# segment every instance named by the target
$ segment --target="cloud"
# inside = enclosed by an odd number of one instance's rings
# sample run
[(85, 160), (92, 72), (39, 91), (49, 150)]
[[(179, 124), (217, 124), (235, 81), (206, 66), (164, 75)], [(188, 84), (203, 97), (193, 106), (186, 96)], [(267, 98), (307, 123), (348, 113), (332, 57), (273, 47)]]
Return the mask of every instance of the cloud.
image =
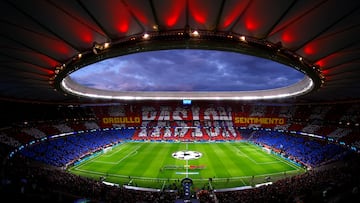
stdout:
[(272, 89), (287, 86), (295, 83), (299, 81), (304, 77), (302, 73), (282, 64), (253, 56), (230, 52), (206, 50), (178, 49), (180, 50), (169, 50), (145, 52), (118, 57), (109, 59), (90, 65), (72, 73), (71, 77), (80, 84), (99, 89), (106, 89), (118, 91), (239, 91)]

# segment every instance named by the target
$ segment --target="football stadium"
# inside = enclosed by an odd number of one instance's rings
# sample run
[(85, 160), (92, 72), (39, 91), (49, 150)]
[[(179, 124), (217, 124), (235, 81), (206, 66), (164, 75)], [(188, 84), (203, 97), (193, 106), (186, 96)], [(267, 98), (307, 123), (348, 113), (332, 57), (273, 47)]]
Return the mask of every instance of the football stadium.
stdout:
[(358, 202), (360, 182), (360, 72), (358, 67), (360, 59), (360, 2), (351, 0), (304, 1), (218, 0), (139, 0), (14, 1), (6, 0), (0, 2), (2, 12), (0, 42), (0, 101), (1, 107), (0, 138), (1, 178), (0, 193), (2, 202), (141, 203), (178, 203), (327, 202)]

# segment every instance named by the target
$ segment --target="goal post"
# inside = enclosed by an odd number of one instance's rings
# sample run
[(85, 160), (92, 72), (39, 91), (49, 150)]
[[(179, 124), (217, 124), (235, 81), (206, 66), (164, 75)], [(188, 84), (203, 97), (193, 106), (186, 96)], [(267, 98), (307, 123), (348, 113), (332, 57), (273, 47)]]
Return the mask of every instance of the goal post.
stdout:
[(104, 153), (108, 152), (112, 150), (112, 147), (107, 147), (102, 150), (103, 152)]
[(263, 150), (269, 154), (271, 154), (271, 149), (266, 147), (262, 147)]

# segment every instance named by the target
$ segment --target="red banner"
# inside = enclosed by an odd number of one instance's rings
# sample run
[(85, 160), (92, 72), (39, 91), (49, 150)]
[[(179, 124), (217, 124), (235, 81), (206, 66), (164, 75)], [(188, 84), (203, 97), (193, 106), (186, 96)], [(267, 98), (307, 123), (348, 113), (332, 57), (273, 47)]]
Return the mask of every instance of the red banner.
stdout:
[(234, 117), (234, 121), (233, 121), (235, 125), (246, 125), (253, 124), (270, 125), (282, 125), (286, 124), (286, 119), (281, 117)]
[(141, 117), (137, 116), (125, 116), (121, 117), (103, 117), (102, 119), (102, 123), (105, 124), (141, 124)]

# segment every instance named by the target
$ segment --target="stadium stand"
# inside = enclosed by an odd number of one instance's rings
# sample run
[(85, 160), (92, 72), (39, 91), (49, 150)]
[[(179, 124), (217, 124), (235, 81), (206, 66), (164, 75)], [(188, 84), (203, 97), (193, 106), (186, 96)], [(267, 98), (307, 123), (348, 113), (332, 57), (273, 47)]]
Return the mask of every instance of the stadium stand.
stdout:
[[(83, 107), (84, 109), (71, 107), (73, 112), (76, 108), (82, 113), (72, 112), (70, 118), (61, 116), (48, 121), (27, 119), (14, 121), (12, 125), (4, 126), (1, 131), (2, 183), (1, 187), (2, 195), (10, 195), (16, 200), (33, 200), (46, 202), (54, 199), (59, 202), (86, 199), (90, 202), (173, 202), (181, 197), (182, 191), (180, 186), (169, 186), (169, 188), (176, 189), (175, 193), (163, 192), (144, 192), (122, 187), (106, 185), (98, 181), (72, 175), (62, 170), (68, 166), (107, 147), (129, 140), (184, 140), (188, 141), (233, 140), (246, 140), (272, 149), (287, 158), (303, 165), (309, 169), (305, 174), (278, 180), (271, 185), (225, 192), (206, 187), (194, 192), (194, 196), (202, 202), (307, 202), (311, 199), (325, 202), (333, 200), (344, 201), (351, 198), (359, 199), (358, 189), (359, 185), (358, 145), (359, 141), (355, 136), (359, 131), (358, 114), (341, 111), (345, 115), (331, 116), (326, 114), (336, 112), (337, 105), (319, 106), (269, 106), (233, 105), (223, 104), (217, 108), (203, 104), (186, 109), (179, 105), (165, 105), (138, 104), (131, 107), (121, 106)], [(247, 124), (234, 122), (234, 117), (255, 118), (282, 118), (286, 118), (286, 124), (269, 124), (270, 120), (262, 120), (264, 124), (258, 123), (254, 126), (254, 122), (260, 120), (247, 120)], [(351, 108), (353, 113), (360, 107), (355, 103)], [(27, 144), (37, 140), (42, 142), (31, 145)], [(137, 116), (141, 117), (141, 122), (134, 122)], [(126, 115), (127, 119), (114, 119)], [(112, 117), (112, 123), (105, 123)], [(338, 120), (327, 120), (334, 117)], [(315, 120), (316, 124), (308, 124)], [(75, 116), (81, 114), (81, 119)], [(83, 112), (90, 112), (85, 116)], [(81, 188), (80, 185), (89, 185)]]

